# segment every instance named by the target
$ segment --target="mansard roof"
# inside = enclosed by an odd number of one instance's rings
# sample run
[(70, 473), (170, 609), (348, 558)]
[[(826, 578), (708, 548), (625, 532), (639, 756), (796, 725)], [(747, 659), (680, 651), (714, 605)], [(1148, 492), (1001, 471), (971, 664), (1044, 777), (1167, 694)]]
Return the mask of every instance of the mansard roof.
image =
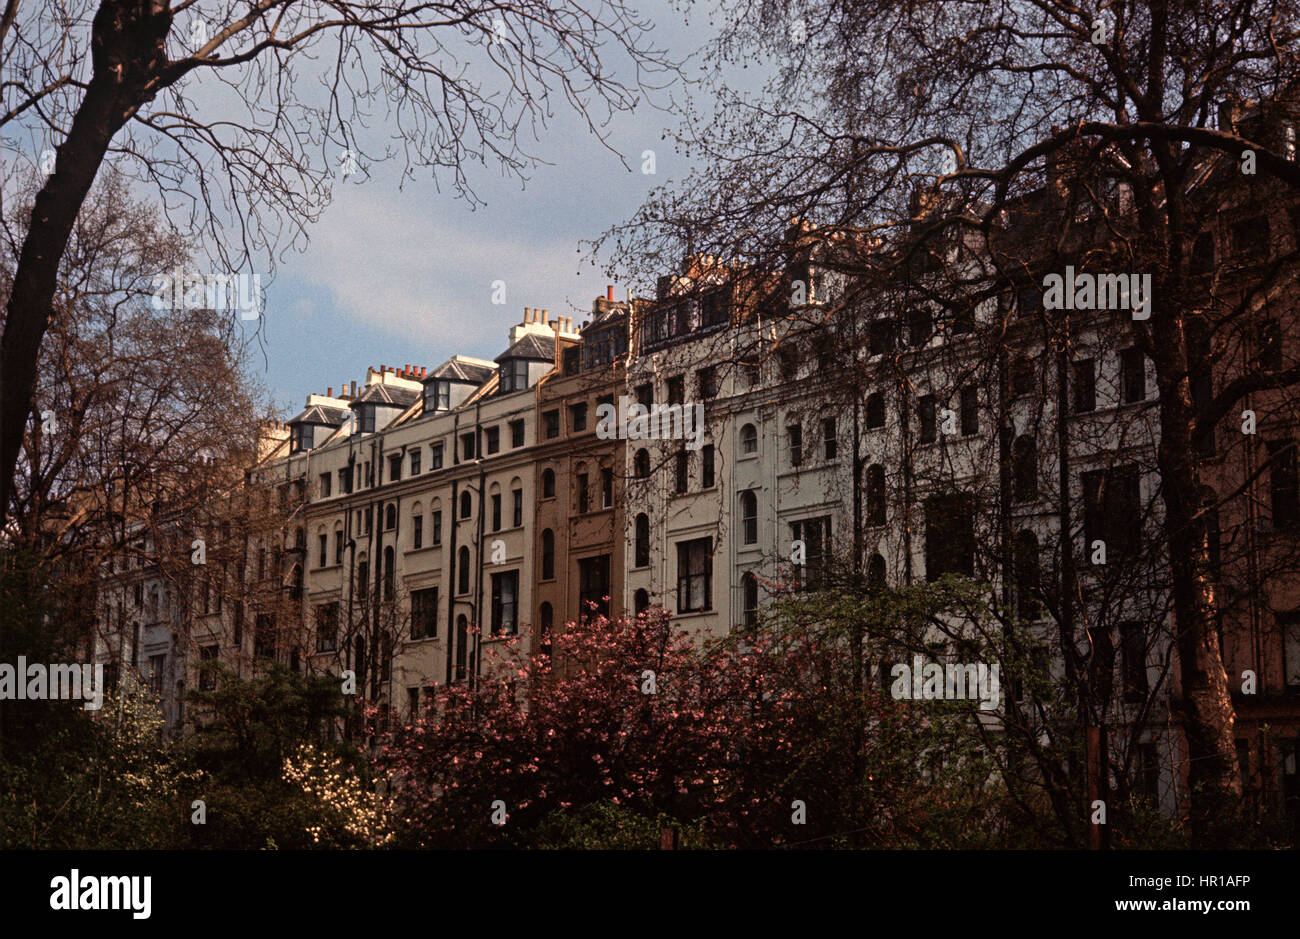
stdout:
[(300, 414), (289, 421), (290, 424), (306, 423), (336, 427), (340, 426), (347, 420), (348, 410), (318, 405), (311, 405)]
[(424, 380), (426, 382), (437, 379), (448, 380), (478, 385), (486, 381), (494, 374), (495, 370), (485, 365), (480, 365), (452, 358), (432, 371)]
[(554, 346), (554, 339), (545, 339), (538, 335), (530, 333), (522, 337), (494, 360), (499, 363), (509, 359), (521, 358), (549, 362), (553, 362), (555, 357)]
[(370, 403), (406, 408), (416, 401), (420, 395), (417, 391), (383, 383), (377, 383), (369, 386), (353, 402), (353, 406)]

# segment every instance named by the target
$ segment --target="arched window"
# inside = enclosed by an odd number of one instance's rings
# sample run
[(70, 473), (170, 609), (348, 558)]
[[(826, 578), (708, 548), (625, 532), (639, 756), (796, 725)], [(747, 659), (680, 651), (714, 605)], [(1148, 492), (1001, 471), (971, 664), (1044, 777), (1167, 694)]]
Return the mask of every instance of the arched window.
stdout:
[(878, 464), (873, 464), (867, 470), (867, 523), (871, 525), (884, 525), (886, 521), (886, 503), (885, 476), (883, 467)]
[(752, 490), (741, 491), (740, 498), (742, 538), (743, 543), (747, 545), (757, 544), (758, 539), (757, 496)]
[(1040, 586), (1039, 546), (1037, 537), (1031, 530), (1021, 530), (1016, 536), (1014, 555), (1014, 571), (1019, 617), (1024, 620), (1037, 620), (1040, 610), (1039, 598)]
[(746, 572), (742, 577), (742, 595), (743, 623), (745, 627), (751, 628), (757, 624), (758, 595), (758, 582), (756, 576), (751, 572)]
[(634, 476), (639, 479), (644, 479), (650, 477), (650, 460), (648, 452), (644, 447), (637, 450), (634, 456)]
[(383, 575), (383, 599), (387, 601), (394, 600), (394, 578), (395, 552), (392, 545), (384, 548), (383, 559), (384, 566)]
[(543, 580), (549, 580), (554, 578), (555, 550), (554, 532), (549, 528), (542, 531), (541, 542), (542, 546), (541, 555), (541, 576)]
[(355, 597), (363, 602), (368, 599), (369, 583), (369, 568), (367, 556), (363, 554), (357, 562), (355, 575), (356, 579)]
[(635, 520), (634, 555), (634, 567), (647, 567), (650, 562), (650, 527), (648, 515), (644, 513), (639, 513)]
[(539, 611), (539, 623), (540, 641), (543, 654), (549, 655), (551, 651), (551, 641), (553, 629), (553, 608), (549, 602), (542, 602)]
[(555, 474), (549, 467), (542, 472), (542, 498), (553, 498), (555, 495)]
[(1035, 439), (1027, 434), (1014, 440), (1011, 457), (1014, 499), (1020, 502), (1036, 500), (1038, 494), (1037, 463), (1037, 455)]
[(472, 502), (470, 493), (466, 491), (461, 493), (460, 500), (460, 515), (462, 519), (466, 519), (470, 517), (472, 513)]
[(867, 572), (867, 579), (868, 589), (874, 591), (883, 590), (886, 585), (886, 562), (881, 554), (875, 552), (869, 560)]
[(648, 592), (644, 589), (637, 589), (634, 595), (634, 611), (636, 615), (639, 615), (647, 610), (650, 604)]
[(418, 502), (413, 504), (411, 511), (411, 543), (413, 549), (418, 549), (423, 547), (424, 530), (424, 520), (422, 504)]
[(757, 430), (754, 424), (747, 423), (742, 426), (740, 433), (741, 450), (743, 454), (752, 454), (757, 452), (758, 444), (758, 437)]
[(397, 512), (396, 503), (389, 503), (385, 510), (385, 530), (392, 530), (396, 528), (397, 520)]
[(470, 554), (468, 546), (461, 546), (458, 553), (457, 589), (459, 594), (465, 594), (469, 593), (470, 587)]

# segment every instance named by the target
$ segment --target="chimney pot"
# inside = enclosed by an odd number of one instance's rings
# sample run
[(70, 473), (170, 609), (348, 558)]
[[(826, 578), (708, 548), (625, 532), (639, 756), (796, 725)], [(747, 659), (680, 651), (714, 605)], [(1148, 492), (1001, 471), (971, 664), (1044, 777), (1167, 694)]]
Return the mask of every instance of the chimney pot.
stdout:
[(331, 386), (327, 387), (327, 397), (333, 397), (333, 388), (334, 387)]
[(614, 285), (610, 284), (611, 285), (607, 285), (607, 290), (606, 299), (612, 303), (614, 299)]

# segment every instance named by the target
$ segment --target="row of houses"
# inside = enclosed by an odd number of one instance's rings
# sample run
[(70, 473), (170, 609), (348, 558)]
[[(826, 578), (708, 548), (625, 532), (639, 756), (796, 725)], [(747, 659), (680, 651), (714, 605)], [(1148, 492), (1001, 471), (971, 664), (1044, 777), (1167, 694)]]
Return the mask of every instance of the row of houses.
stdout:
[[(1161, 521), (1159, 388), (1127, 310), (1076, 314), (1068, 349), (1047, 344), (1037, 279), (984, 291), (967, 305), (885, 299), (871, 308), (845, 302), (854, 281), (840, 257), (872, 246), (796, 222), (787, 233), (788, 263), (779, 277), (756, 280), (705, 256), (690, 257), (646, 299), (597, 297), (585, 323), (527, 308), (493, 360), (457, 355), (436, 366), (369, 367), (364, 379), (311, 394), (291, 421), (267, 426), (246, 486), (262, 509), (234, 537), (217, 521), (186, 528), (210, 548), (197, 584), (180, 595), (147, 565), (106, 574), (99, 658), (149, 675), (176, 732), (185, 730), (184, 691), (210, 682), (202, 663), (220, 660), (248, 675), (266, 658), (300, 669), (356, 673), (361, 695), (400, 715), (417, 713), (428, 686), (476, 680), (499, 652), (544, 653), (557, 629), (593, 613), (615, 616), (662, 606), (680, 628), (705, 638), (751, 627), (772, 596), (824, 584), (839, 570), (859, 571), (869, 584), (919, 584), (953, 572), (989, 584), (990, 595), (1050, 644), (1067, 601), (1078, 653), (1105, 664), (1113, 742), (1145, 791), (1171, 813), (1185, 790), (1186, 749), (1178, 723), (1179, 676)], [(1239, 754), (1248, 785), (1284, 801), (1300, 798), (1300, 586), (1291, 556), (1300, 509), (1292, 404), (1284, 388), (1253, 397), (1251, 433), (1222, 428), (1199, 443), (1200, 477), (1209, 491), (1204, 522), (1220, 584), (1220, 635), (1234, 692), (1250, 672), (1254, 689), (1236, 694)], [(1247, 237), (1252, 264), (1300, 248), (1296, 212), (1259, 200), (1229, 206), (1195, 248), (1206, 277), (1226, 277)], [(1240, 344), (1200, 386), (1206, 395), (1263, 360), (1270, 369), (1295, 360), (1293, 304), (1276, 300), (1252, 311)], [(914, 272), (917, 286), (957, 272), (979, 281), (987, 244), (949, 234)], [(1125, 211), (1126, 190), (1117, 184), (1097, 211)], [(1062, 568), (1077, 569), (1077, 592), (1062, 600)], [(877, 650), (872, 677), (886, 683), (890, 658)], [(1045, 657), (1042, 672), (1060, 675), (1061, 661)]]

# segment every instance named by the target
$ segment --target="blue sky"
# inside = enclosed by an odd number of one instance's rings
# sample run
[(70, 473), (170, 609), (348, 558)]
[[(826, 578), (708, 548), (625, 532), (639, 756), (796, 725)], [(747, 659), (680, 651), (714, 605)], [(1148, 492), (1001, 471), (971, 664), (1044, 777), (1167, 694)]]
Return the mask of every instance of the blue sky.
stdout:
[[(303, 252), (285, 256), (268, 288), (261, 354), (254, 356), (254, 368), (288, 416), (300, 408), (306, 394), (364, 378), (367, 366), (435, 366), (456, 352), (491, 359), (504, 350), (508, 327), (522, 319), (524, 307), (548, 308), (551, 316), (570, 315), (579, 323), (609, 281), (579, 244), (631, 215), (654, 185), (680, 180), (689, 169), (662, 134), (679, 123), (678, 114), (645, 106), (630, 114), (616, 114), (608, 128), (608, 140), (628, 165), (592, 138), (582, 120), (557, 104), (554, 119), (531, 149), (550, 164), (536, 167), (525, 185), (489, 165), (471, 168), (473, 188), (485, 205), (474, 209), (423, 179), (398, 184), (399, 164), (371, 164), (369, 178), (335, 185), (333, 202), (310, 232), (310, 242)], [(655, 43), (681, 59), (706, 41), (704, 9), (697, 9), (689, 21), (662, 2), (641, 6), (655, 18)], [(648, 148), (656, 152), (656, 175), (641, 173), (641, 153)], [(491, 284), (498, 279), (506, 282), (506, 304), (491, 303)], [(628, 284), (616, 282), (616, 297), (624, 297)]]

